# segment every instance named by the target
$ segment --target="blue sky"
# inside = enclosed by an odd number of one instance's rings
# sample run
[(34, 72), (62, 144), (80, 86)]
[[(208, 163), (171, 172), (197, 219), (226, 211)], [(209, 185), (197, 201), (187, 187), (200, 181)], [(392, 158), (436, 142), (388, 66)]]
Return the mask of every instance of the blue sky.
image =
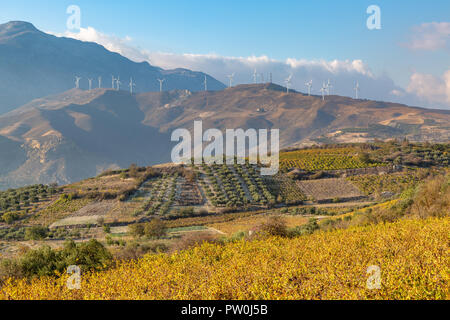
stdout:
[[(67, 7), (73, 3), (81, 8), (81, 24), (83, 28), (91, 27), (105, 35), (115, 36), (118, 40), (129, 36), (133, 41), (127, 44), (146, 51), (179, 54), (213, 54), (226, 57), (266, 56), (271, 59), (285, 62), (287, 58), (331, 61), (362, 60), (373, 73), (380, 77), (385, 75), (401, 88), (406, 88), (410, 83), (412, 74), (430, 75), (439, 80), (443, 73), (450, 68), (450, 57), (448, 47), (435, 50), (412, 50), (406, 44), (411, 38), (414, 28), (425, 23), (450, 22), (450, 0), (421, 1), (391, 0), (366, 0), (271, 1), (261, 0), (234, 1), (173, 0), (155, 1), (142, 0), (128, 1), (82, 0), (62, 1), (58, 0), (35, 1), (16, 0), (1, 3), (0, 23), (12, 20), (23, 20), (31, 22), (41, 30), (62, 34), (66, 31)], [(373, 3), (381, 8), (382, 30), (368, 30), (366, 26), (367, 17), (366, 8)], [(224, 75), (214, 75), (220, 78)]]

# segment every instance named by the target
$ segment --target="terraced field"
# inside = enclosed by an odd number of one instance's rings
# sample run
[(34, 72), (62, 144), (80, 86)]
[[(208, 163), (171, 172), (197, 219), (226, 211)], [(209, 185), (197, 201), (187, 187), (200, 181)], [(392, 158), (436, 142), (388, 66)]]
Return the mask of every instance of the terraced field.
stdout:
[(400, 173), (380, 175), (365, 175), (348, 177), (347, 179), (357, 186), (364, 194), (369, 195), (379, 195), (387, 192), (395, 194), (401, 193), (405, 189), (416, 185), (426, 176), (425, 172), (409, 171)]
[(242, 207), (248, 205), (257, 205), (264, 206), (270, 203), (275, 203), (275, 196), (271, 193), (265, 180), (263, 180), (257, 168), (247, 163), (244, 165), (213, 165), (209, 166), (205, 164), (196, 168), (199, 173), (199, 182), (204, 190), (209, 202), (214, 206), (219, 207)]
[(280, 165), (281, 169), (286, 169), (297, 168), (308, 171), (331, 170), (353, 169), (358, 168), (373, 167), (383, 165), (380, 163), (367, 163), (360, 158), (361, 150), (357, 148), (331, 148), (327, 149), (309, 149), (280, 153)]
[(330, 201), (355, 200), (364, 198), (364, 196), (357, 187), (347, 180), (342, 178), (331, 178), (329, 179), (312, 180), (302, 181), (297, 181), (298, 185), (303, 192), (308, 196), (319, 202)]
[(271, 178), (266, 178), (272, 180), (273, 187), (276, 191), (275, 192), (280, 196), (279, 200), (287, 204), (299, 204), (308, 199), (308, 198), (295, 181), (284, 175), (279, 174)]

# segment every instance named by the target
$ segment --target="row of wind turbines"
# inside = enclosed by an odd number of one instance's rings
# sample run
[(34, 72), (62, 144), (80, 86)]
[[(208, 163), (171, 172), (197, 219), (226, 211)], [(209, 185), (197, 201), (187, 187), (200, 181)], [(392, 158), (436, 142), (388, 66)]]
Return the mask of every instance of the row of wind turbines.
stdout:
[[(325, 99), (325, 95), (330, 95), (331, 89), (333, 87), (329, 78), (327, 83), (323, 82), (322, 87), (318, 90), (321, 92), (323, 102)], [(119, 91), (121, 83), (120, 76), (114, 77), (116, 76), (112, 75), (112, 89)], [(259, 75), (264, 84), (264, 74), (262, 73), (258, 74), (255, 68), (253, 75), (253, 80), (256, 85), (258, 82), (258, 77)], [(292, 74), (284, 80), (286, 88), (288, 94), (290, 89), (293, 75)], [(305, 83), (305, 85), (307, 88), (308, 96), (311, 96), (311, 93), (313, 85), (313, 81), (311, 80)], [(355, 92), (355, 99), (359, 99), (359, 93), (360, 91), (359, 82), (357, 81), (354, 88)], [(128, 86), (132, 95), (136, 84), (131, 77)], [(229, 80), (229, 88), (233, 87), (233, 81), (235, 73), (227, 76)], [(79, 89), (80, 80), (83, 78), (76, 76), (75, 79), (75, 85), (76, 89)], [(160, 92), (164, 91), (163, 90), (163, 85), (166, 79), (157, 79), (160, 85)], [(204, 79), (204, 91), (208, 91), (207, 82), (207, 78), (205, 74)], [(98, 79), (98, 88), (102, 88), (102, 78), (101, 75)], [(91, 92), (92, 88), (93, 79), (88, 78), (89, 88)], [(269, 83), (272, 83), (272, 73), (269, 73), (268, 77)]]
[[(331, 88), (333, 87), (329, 78), (327, 83), (323, 82), (322, 86), (319, 90), (322, 95), (322, 100), (325, 100), (325, 95), (330, 95)], [(253, 75), (253, 81), (256, 85), (260, 76), (262, 83), (264, 83), (264, 73), (257, 73), (255, 68)], [(293, 76), (291, 73), (284, 81), (286, 88), (288, 94), (291, 87), (292, 78)], [(305, 83), (305, 85), (307, 88), (308, 96), (311, 96), (312, 87), (314, 82), (311, 80)], [(354, 88), (355, 94), (355, 99), (359, 99), (359, 93), (360, 91), (359, 82), (357, 81)], [(233, 74), (226, 76), (229, 80), (229, 88), (233, 87), (233, 80), (236, 73), (231, 73)], [(268, 77), (269, 83), (272, 83), (272, 73), (269, 73)], [(205, 78), (205, 92), (206, 90), (206, 76)]]
[[(117, 79), (113, 74), (112, 77), (112, 82), (111, 89), (119, 91), (122, 83), (120, 80), (120, 76), (117, 76)], [(136, 86), (136, 84), (133, 80), (133, 78), (130, 78), (130, 81), (128, 85), (131, 94), (133, 94), (133, 91)], [(75, 76), (75, 88), (78, 89), (80, 88), (80, 81), (82, 77)], [(160, 85), (160, 92), (164, 91), (163, 90), (163, 83), (167, 80), (163, 79), (156, 79), (159, 81)], [(90, 92), (93, 88), (92, 83), (93, 85), (93, 79), (89, 78), (88, 77), (89, 89)], [(98, 78), (98, 88), (102, 89), (102, 78), (100, 75)], [(205, 82), (206, 80), (206, 75), (205, 77)]]
[[(322, 100), (325, 100), (325, 95), (330, 95), (330, 91), (333, 86), (331, 84), (329, 78), (327, 83), (323, 82), (322, 87), (318, 90), (321, 92), (322, 96)], [(360, 90), (359, 85), (359, 81), (357, 81), (354, 88), (355, 92), (355, 99), (359, 99), (359, 92)], [(311, 80), (305, 83), (305, 85), (308, 90), (308, 96), (312, 95), (311, 94), (312, 85), (313, 81)]]

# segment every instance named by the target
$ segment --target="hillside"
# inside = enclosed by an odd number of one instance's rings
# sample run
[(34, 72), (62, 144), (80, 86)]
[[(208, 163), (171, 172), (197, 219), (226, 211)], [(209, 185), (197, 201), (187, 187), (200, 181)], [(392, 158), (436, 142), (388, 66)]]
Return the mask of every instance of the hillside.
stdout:
[[(289, 160), (297, 167), (285, 168), (275, 176), (263, 177), (255, 165), (160, 165), (107, 171), (95, 177), (59, 187), (55, 185), (35, 185), (0, 192), (0, 299), (95, 299), (99, 298), (134, 299), (388, 299), (447, 299), (448, 274), (445, 269), (447, 265), (450, 183), (449, 177), (450, 144), (421, 144), (400, 142), (324, 146), (281, 153), (281, 161)], [(82, 290), (65, 290), (67, 266), (77, 264), (83, 272)], [(381, 288), (376, 290), (367, 290), (368, 267), (374, 265), (381, 269)], [(310, 171), (314, 163), (321, 163), (320, 168)], [(96, 285), (110, 289), (97, 292)], [(241, 277), (245, 268), (247, 277)], [(335, 159), (329, 162), (320, 159)]]
[[(24, 280), (10, 282), (0, 289), (0, 299), (27, 300), (38, 299), (95, 299), (134, 299), (138, 300), (153, 299), (225, 300), (254, 299), (268, 300), (275, 299), (300, 300), (305, 299), (448, 299), (448, 258), (442, 254), (448, 250), (447, 242), (450, 218), (439, 219), (435, 218), (421, 221), (407, 220), (391, 224), (352, 228), (347, 230), (321, 233), (294, 239), (272, 239), (256, 241), (239, 241), (225, 245), (205, 244), (200, 247), (170, 255), (149, 255), (140, 260), (121, 263), (116, 267), (104, 272), (83, 275), (80, 290), (67, 290), (66, 285), (67, 275), (57, 279), (45, 277), (35, 280), (30, 284)], [(381, 290), (371, 290), (366, 287), (369, 275), (365, 274), (370, 265), (377, 265), (381, 271)]]
[(14, 187), (37, 183), (68, 183), (99, 174), (107, 168), (127, 167), (132, 163), (147, 165), (170, 161), (170, 153), (173, 145), (170, 141), (170, 133), (177, 128), (192, 128), (195, 120), (203, 120), (203, 129), (212, 128), (224, 129), (229, 128), (279, 128), (281, 146), (286, 147), (335, 142), (364, 142), (376, 139), (407, 138), (412, 141), (448, 141), (450, 137), (450, 111), (415, 108), (397, 104), (347, 98), (338, 96), (327, 96), (325, 101), (316, 96), (309, 97), (296, 91), (286, 95), (285, 88), (272, 84), (242, 85), (221, 91), (196, 92), (184, 91), (150, 92), (133, 95), (128, 92), (105, 89), (96, 89), (89, 91), (73, 89), (63, 93), (38, 99), (0, 117), (0, 148), (9, 152), (0, 152), (0, 188)]
[(194, 91), (202, 90), (204, 78), (207, 75), (209, 90), (220, 90), (226, 87), (222, 83), (206, 74), (185, 69), (165, 70), (151, 65), (146, 62), (136, 63), (116, 53), (111, 52), (96, 43), (84, 42), (73, 39), (53, 36), (37, 29), (30, 23), (19, 21), (13, 21), (0, 25), (0, 114), (14, 109), (34, 99), (63, 92), (75, 87), (75, 76), (82, 77), (79, 88), (88, 89), (88, 78), (93, 79), (93, 87), (98, 88), (98, 77), (102, 77), (102, 88), (111, 88), (112, 84), (111, 76), (120, 77), (123, 89), (128, 90), (128, 86), (131, 76), (136, 83), (136, 92), (159, 91), (159, 83), (156, 79), (166, 79), (164, 86), (166, 90), (183, 89)]

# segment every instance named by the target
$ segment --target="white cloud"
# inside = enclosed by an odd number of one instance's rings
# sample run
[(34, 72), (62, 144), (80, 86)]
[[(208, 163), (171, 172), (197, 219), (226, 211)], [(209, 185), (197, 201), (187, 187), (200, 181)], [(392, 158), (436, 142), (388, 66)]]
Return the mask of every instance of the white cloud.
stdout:
[(410, 82), (407, 88), (407, 92), (411, 93), (416, 95), (425, 101), (431, 103), (445, 105), (450, 106), (450, 69), (444, 73), (442, 77), (436, 77), (430, 74), (416, 73), (413, 74), (410, 79)]
[(146, 61), (148, 60), (148, 56), (145, 50), (141, 50), (135, 47), (132, 42), (132, 38), (128, 36), (121, 38), (113, 35), (109, 35), (102, 33), (98, 31), (94, 27), (80, 28), (79, 32), (73, 32), (67, 31), (63, 34), (59, 33), (46, 32), (52, 34), (59, 37), (66, 37), (88, 42), (94, 42), (104, 46), (107, 50), (118, 53), (134, 61), (139, 62)]
[(424, 23), (418, 26), (413, 27), (410, 41), (405, 45), (413, 50), (428, 50), (433, 51), (450, 47), (450, 22), (433, 22), (429, 23)]
[[(313, 80), (312, 94), (320, 95), (321, 83), (330, 79), (333, 86), (332, 93), (347, 96), (353, 96), (355, 82), (360, 81), (360, 97), (371, 99), (397, 102), (428, 107), (439, 107), (450, 108), (450, 101), (448, 97), (450, 71), (441, 80), (430, 75), (416, 74), (412, 75), (410, 84), (406, 90), (395, 85), (392, 79), (385, 75), (376, 76), (362, 60), (334, 60), (330, 61), (289, 58), (284, 61), (272, 59), (265, 55), (244, 57), (227, 57), (214, 54), (195, 54), (189, 53), (179, 54), (160, 52), (151, 52), (135, 47), (130, 36), (124, 39), (102, 33), (91, 27), (81, 28), (79, 33), (68, 32), (55, 35), (74, 38), (79, 40), (99, 43), (109, 50), (120, 54), (136, 62), (148, 61), (152, 65), (167, 69), (184, 68), (207, 73), (224, 83), (228, 83), (227, 75), (235, 73), (234, 84), (251, 83), (254, 70), (257, 70), (259, 81), (264, 77), (267, 82), (270, 72), (275, 83), (283, 84), (288, 75), (293, 74), (292, 87), (299, 91), (306, 92), (305, 81)], [(445, 24), (433, 27), (442, 33), (446, 28)], [(419, 46), (418, 41), (415, 46)]]

